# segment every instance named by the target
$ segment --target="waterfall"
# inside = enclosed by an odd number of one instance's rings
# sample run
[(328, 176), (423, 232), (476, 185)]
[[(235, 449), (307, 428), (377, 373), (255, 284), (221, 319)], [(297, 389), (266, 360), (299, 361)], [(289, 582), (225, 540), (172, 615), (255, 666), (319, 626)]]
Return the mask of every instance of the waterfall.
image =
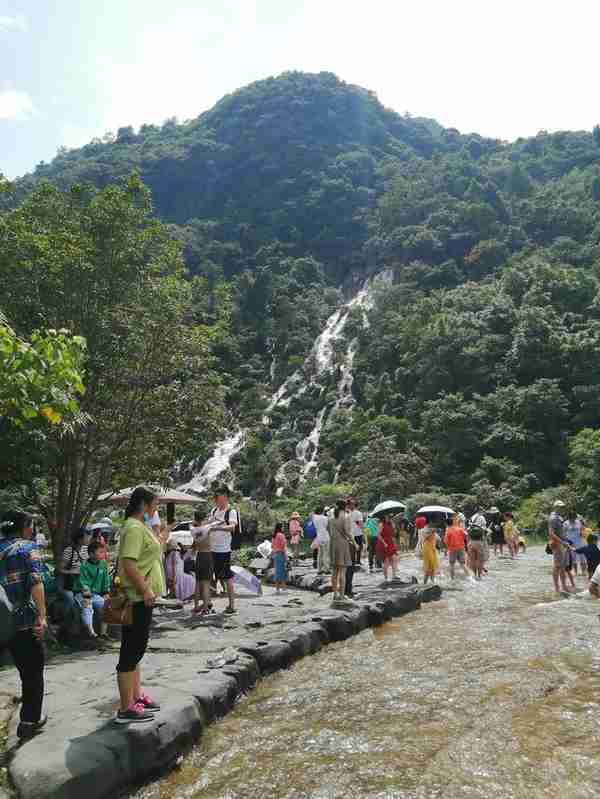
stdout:
[[(372, 305), (371, 287), (378, 284), (392, 284), (394, 279), (394, 270), (386, 269), (365, 280), (355, 297), (346, 304), (336, 309), (328, 318), (321, 333), (316, 339), (307, 358), (308, 363), (314, 364), (311, 375), (308, 381), (302, 371), (297, 370), (271, 395), (262, 419), (262, 424), (267, 427), (270, 423), (270, 414), (276, 408), (287, 408), (291, 402), (312, 388), (322, 389), (318, 379), (335, 368), (334, 343), (343, 336), (346, 324), (353, 309), (358, 308), (362, 311), (362, 321), (365, 328), (369, 325), (368, 312)], [(325, 405), (318, 413), (311, 433), (296, 445), (296, 460), (300, 465), (301, 479), (317, 466), (317, 459), (322, 428), (327, 424), (326, 414), (344, 406), (353, 405), (352, 389), (354, 380), (353, 367), (359, 341), (354, 337), (347, 346), (340, 364), (341, 377), (338, 382), (335, 401)], [(201, 471), (179, 489), (204, 494), (214, 479), (230, 468), (231, 459), (243, 449), (247, 430), (240, 430), (216, 444), (213, 454), (204, 465)], [(277, 496), (281, 496), (287, 482), (285, 471), (295, 461), (288, 461), (278, 469), (275, 477)], [(275, 376), (276, 360), (273, 356), (270, 366), (271, 380)]]
[(200, 494), (206, 493), (210, 488), (212, 482), (221, 474), (230, 468), (231, 459), (243, 449), (246, 430), (239, 430), (218, 443), (212, 455), (205, 463), (200, 472), (187, 483), (179, 487), (180, 490)]

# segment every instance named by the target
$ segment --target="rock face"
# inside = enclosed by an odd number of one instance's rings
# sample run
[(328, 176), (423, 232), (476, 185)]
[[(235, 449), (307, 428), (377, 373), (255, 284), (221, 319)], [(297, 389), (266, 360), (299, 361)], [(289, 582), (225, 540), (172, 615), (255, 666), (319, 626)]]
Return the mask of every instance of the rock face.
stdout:
[[(15, 749), (8, 771), (18, 795), (24, 799), (105, 799), (169, 766), (198, 740), (206, 726), (231, 710), (239, 696), (251, 689), (261, 677), (287, 667), (300, 658), (314, 653), (330, 642), (340, 641), (390, 618), (418, 609), (422, 602), (438, 598), (441, 592), (437, 586), (398, 585), (381, 589), (375, 579), (361, 590), (361, 601), (339, 609), (332, 607), (316, 585), (310, 593), (276, 596), (268, 586), (263, 597), (240, 600), (240, 613), (234, 618), (215, 616), (208, 628), (178, 610), (162, 610), (143, 664), (144, 683), (163, 708), (152, 723), (120, 728), (111, 721), (116, 705), (115, 667), (117, 652), (65, 658), (51, 662), (47, 673), (49, 722), (47, 732)], [(3, 673), (4, 692), (17, 691), (18, 682), (14, 672)]]

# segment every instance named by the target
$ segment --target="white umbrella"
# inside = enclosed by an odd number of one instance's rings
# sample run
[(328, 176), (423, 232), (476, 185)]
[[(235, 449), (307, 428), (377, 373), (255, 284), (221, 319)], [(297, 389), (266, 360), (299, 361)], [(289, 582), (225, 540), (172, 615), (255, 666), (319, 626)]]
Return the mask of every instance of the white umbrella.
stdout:
[(236, 566), (232, 566), (231, 569), (234, 574), (234, 584), (241, 587), (254, 594), (258, 595), (262, 594), (262, 585), (260, 579), (242, 567)]
[(455, 511), (450, 508), (443, 506), (433, 505), (425, 506), (417, 511), (417, 515), (423, 514), (423, 515), (427, 514), (438, 513), (448, 515), (454, 515)]
[(398, 513), (406, 511), (406, 505), (400, 502), (393, 500), (389, 500), (380, 503), (374, 508), (370, 515), (373, 516), (377, 516), (383, 513)]

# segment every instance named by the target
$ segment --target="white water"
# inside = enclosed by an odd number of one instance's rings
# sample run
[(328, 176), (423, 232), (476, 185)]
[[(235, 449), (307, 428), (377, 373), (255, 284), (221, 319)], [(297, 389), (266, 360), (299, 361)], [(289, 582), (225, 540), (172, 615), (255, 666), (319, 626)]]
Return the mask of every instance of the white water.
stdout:
[[(368, 327), (368, 310), (372, 307), (371, 286), (382, 283), (391, 284), (394, 278), (394, 270), (386, 269), (365, 281), (359, 291), (350, 302), (334, 311), (327, 320), (322, 332), (315, 341), (307, 360), (313, 367), (308, 382), (302, 371), (297, 370), (272, 394), (262, 420), (266, 427), (270, 421), (270, 413), (276, 408), (287, 408), (292, 400), (307, 392), (310, 387), (317, 385), (317, 379), (335, 368), (334, 343), (342, 337), (351, 311), (357, 307), (361, 309), (363, 326)], [(340, 365), (341, 375), (337, 388), (337, 397), (333, 405), (323, 407), (317, 415), (314, 426), (309, 435), (297, 444), (296, 457), (301, 465), (301, 475), (304, 479), (317, 465), (320, 438), (328, 408), (335, 410), (343, 406), (348, 407), (354, 403), (352, 391), (354, 381), (353, 366), (359, 340), (355, 338), (348, 344)], [(217, 476), (229, 469), (231, 460), (244, 446), (246, 430), (241, 430), (216, 444), (214, 453), (197, 475), (179, 489), (199, 493), (205, 493)], [(279, 468), (275, 476), (277, 486), (277, 496), (281, 496), (287, 482), (285, 468), (293, 462), (288, 461)], [(274, 376), (276, 363), (273, 357), (270, 370), (272, 380)]]
[(243, 448), (245, 440), (245, 430), (239, 430), (217, 444), (213, 454), (205, 463), (200, 472), (196, 475), (187, 483), (179, 487), (179, 490), (188, 491), (193, 493), (204, 494), (210, 487), (212, 482), (221, 474), (229, 469), (232, 458)]

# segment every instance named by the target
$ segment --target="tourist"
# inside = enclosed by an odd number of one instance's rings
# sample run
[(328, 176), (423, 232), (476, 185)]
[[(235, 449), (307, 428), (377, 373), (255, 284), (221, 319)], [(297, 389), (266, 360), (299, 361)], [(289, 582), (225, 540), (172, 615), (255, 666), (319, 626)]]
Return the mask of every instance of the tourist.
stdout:
[(598, 535), (591, 533), (588, 539), (588, 543), (580, 548), (576, 549), (577, 554), (585, 557), (588, 571), (588, 577), (591, 578), (597, 568), (600, 564), (600, 549), (598, 546)]
[(494, 553), (497, 557), (499, 551), (501, 556), (503, 556), (505, 543), (504, 531), (503, 528), (499, 509), (495, 506), (490, 509), (489, 513), (491, 517), (490, 525), (489, 526), (491, 534), (491, 542), (493, 546)]
[(353, 563), (356, 568), (361, 568), (362, 552), (364, 544), (363, 530), (364, 518), (363, 513), (356, 507), (356, 503), (354, 497), (348, 497), (346, 511), (349, 518), (351, 533), (354, 539), (355, 545), (353, 552)]
[(470, 520), (470, 525), (478, 527), (485, 529), (487, 528), (487, 521), (485, 516), (479, 507), (476, 507), (473, 515)]
[(461, 567), (466, 577), (469, 573), (466, 566), (466, 559), (467, 537), (465, 530), (460, 525), (458, 516), (453, 516), (452, 523), (447, 529), (444, 538), (444, 542), (448, 551), (451, 578), (455, 579), (455, 566), (457, 562)]
[[(384, 578), (385, 582), (390, 582), (392, 578), (396, 579), (397, 561), (397, 550), (394, 538), (394, 528), (388, 516), (384, 516), (379, 521), (376, 545), (377, 553), (383, 563)], [(392, 573), (390, 578), (390, 568)]]
[[(376, 545), (378, 530), (378, 521), (373, 517), (368, 517), (365, 522), (363, 530), (363, 535), (367, 542), (368, 552), (369, 572), (373, 573), (374, 569), (374, 565), (376, 558)], [(379, 562), (377, 558), (377, 564), (379, 567)]]
[(78, 586), (78, 582), (81, 566), (88, 558), (88, 547), (90, 539), (90, 534), (85, 528), (81, 528), (73, 534), (71, 544), (64, 549), (58, 581), (58, 590), (64, 601), (65, 616), (75, 607), (75, 592)]
[(318, 574), (330, 574), (330, 568), (329, 523), (323, 507), (319, 505), (316, 509), (313, 515), (313, 521), (316, 531), (315, 542), (318, 548), (318, 555), (317, 566)]
[(126, 519), (121, 531), (119, 550), (119, 575), (120, 583), (132, 605), (132, 625), (123, 625), (119, 661), (117, 667), (117, 674), (120, 699), (120, 708), (114, 720), (120, 724), (149, 722), (161, 707), (142, 691), (140, 665), (148, 645), (153, 606), (156, 598), (162, 596), (165, 591), (162, 564), (162, 540), (143, 522), (147, 518), (151, 518), (156, 511), (157, 501), (155, 493), (145, 487), (139, 486), (132, 492), (125, 513)]
[[(81, 618), (87, 633), (92, 639), (97, 637), (93, 624), (94, 612), (102, 611), (106, 599), (110, 591), (110, 580), (106, 561), (100, 558), (104, 548), (98, 541), (92, 541), (88, 548), (88, 560), (82, 563), (78, 580), (78, 592), (76, 596), (76, 600), (81, 609)], [(106, 625), (100, 624), (101, 637), (106, 637)]]
[(430, 580), (435, 583), (435, 578), (439, 570), (439, 558), (437, 548), (438, 539), (434, 529), (428, 530), (427, 534), (424, 539), (421, 548), (421, 554), (423, 562), (424, 578), (424, 585)]
[(91, 531), (91, 540), (90, 544), (96, 542), (99, 546), (96, 552), (96, 556), (97, 560), (101, 560), (106, 561), (108, 556), (107, 549), (107, 543), (105, 538), (102, 534), (101, 529), (97, 528)]
[(42, 579), (42, 557), (36, 543), (31, 540), (33, 535), (33, 523), (31, 515), (18, 511), (11, 511), (4, 515), (0, 524), (0, 582), (13, 606), (17, 631), (7, 645), (19, 674), (21, 682), (21, 701), (20, 722), (17, 728), (17, 737), (22, 740), (31, 738), (41, 732), (47, 720), (42, 714), (44, 691), (44, 665), (45, 661), (43, 640), (47, 626), (44, 587)]
[(504, 515), (504, 521), (502, 525), (504, 539), (508, 548), (512, 560), (518, 553), (518, 532), (511, 512), (506, 512)]
[(571, 555), (573, 562), (573, 569), (576, 576), (578, 572), (578, 565), (580, 568), (582, 577), (586, 573), (588, 564), (585, 556), (581, 554), (577, 554), (578, 549), (584, 547), (585, 543), (583, 536), (583, 530), (584, 526), (582, 522), (578, 517), (574, 509), (571, 508), (568, 513), (563, 525), (563, 530), (564, 536), (575, 550)]
[(171, 595), (180, 601), (184, 602), (194, 596), (196, 587), (196, 581), (194, 575), (185, 572), (183, 553), (180, 546), (174, 541), (167, 542), (167, 555), (165, 561), (165, 573), (168, 587)]
[(293, 512), (288, 522), (288, 527), (292, 551), (293, 563), (297, 566), (299, 561), (300, 551), (300, 545), (302, 534), (302, 529), (301, 518), (298, 512)]
[(594, 572), (590, 580), (588, 588), (590, 594), (596, 598), (600, 598), (600, 564)]
[(227, 486), (223, 486), (216, 491), (215, 496), (216, 507), (211, 511), (210, 518), (211, 522), (218, 522), (211, 528), (211, 547), (215, 580), (225, 585), (228, 597), (228, 606), (225, 610), (226, 614), (235, 614), (234, 574), (231, 568), (231, 557), (232, 537), (239, 525), (239, 517), (237, 511), (229, 505), (229, 490)]
[(274, 529), (271, 544), (271, 549), (274, 566), (274, 578), (276, 586), (276, 593), (280, 595), (280, 592), (285, 590), (287, 582), (287, 542), (283, 530), (283, 524), (277, 523)]
[(401, 517), (398, 523), (397, 540), (397, 545), (399, 551), (404, 553), (408, 551), (409, 547), (409, 534), (408, 523), (407, 518)]
[[(196, 584), (194, 596), (195, 602), (193, 614), (208, 615), (212, 609), (212, 604), (210, 600), (210, 589), (213, 576), (213, 565), (210, 536), (211, 526), (208, 519), (204, 519), (202, 513), (197, 510), (194, 514), (194, 525), (189, 529), (193, 539), (193, 550), (195, 554), (195, 574)], [(202, 605), (199, 604), (202, 599)]]
[(415, 519), (415, 528), (417, 532), (417, 540), (415, 553), (418, 558), (422, 558), (422, 547), (425, 539), (433, 528), (428, 526), (427, 518), (424, 516), (417, 516)]
[(548, 528), (549, 540), (548, 547), (553, 556), (553, 571), (552, 571), (554, 586), (557, 593), (560, 593), (561, 587), (564, 592), (568, 592), (566, 581), (566, 570), (569, 560), (569, 545), (567, 541), (564, 537), (564, 521), (559, 511), (566, 506), (561, 500), (556, 500), (548, 519)]
[(351, 551), (354, 546), (354, 539), (347, 527), (346, 514), (345, 510), (346, 504), (343, 500), (339, 500), (333, 513), (329, 518), (330, 558), (332, 569), (332, 579), (333, 601), (343, 600), (346, 586), (346, 573), (348, 568), (352, 566), (352, 556)]
[(469, 530), (468, 555), (469, 567), (476, 579), (481, 580), (483, 575), (485, 562), (484, 558), (483, 539), (484, 532), (480, 527), (472, 526)]

